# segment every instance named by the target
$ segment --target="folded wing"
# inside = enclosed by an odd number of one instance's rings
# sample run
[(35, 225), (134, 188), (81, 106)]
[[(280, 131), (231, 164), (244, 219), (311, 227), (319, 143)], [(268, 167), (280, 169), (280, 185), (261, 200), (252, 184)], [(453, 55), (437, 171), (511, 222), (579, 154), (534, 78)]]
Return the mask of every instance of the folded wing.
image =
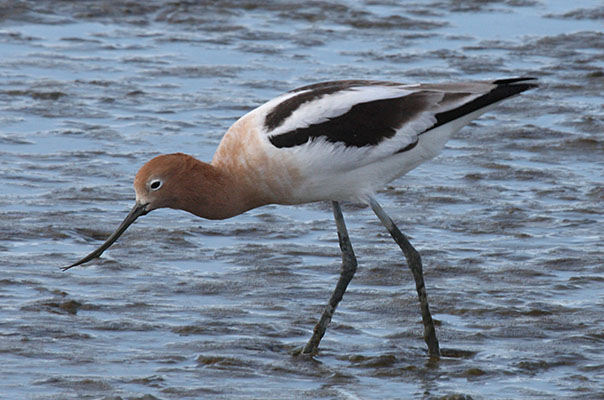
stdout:
[[(472, 113), (474, 118), (481, 113), (476, 112), (509, 97), (536, 86), (529, 77), (512, 79), (448, 84), (428, 84), (408, 85), (390, 82), (368, 81), (341, 81), (325, 82), (296, 89), (277, 98), (267, 104), (263, 128), (264, 133), (274, 148), (307, 152), (311, 146), (315, 153), (347, 153), (347, 158), (358, 166), (360, 157), (365, 164), (393, 154), (411, 150), (417, 144), (419, 136), (438, 127), (457, 121)], [(358, 155), (351, 158), (351, 152)]]

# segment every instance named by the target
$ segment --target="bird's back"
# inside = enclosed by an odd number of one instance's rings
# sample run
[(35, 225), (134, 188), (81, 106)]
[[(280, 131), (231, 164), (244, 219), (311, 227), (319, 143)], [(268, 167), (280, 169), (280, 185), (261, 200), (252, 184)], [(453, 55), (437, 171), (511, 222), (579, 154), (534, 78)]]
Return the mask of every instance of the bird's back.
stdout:
[(242, 182), (267, 194), (267, 202), (289, 204), (325, 200), (362, 200), (388, 182), (402, 175), (439, 153), (452, 134), (502, 100), (536, 86), (530, 78), (515, 78), (488, 82), (477, 82), (409, 85), (391, 82), (350, 80), (325, 82), (299, 88), (286, 93), (262, 105), (244, 116), (231, 127), (222, 140), (212, 163), (230, 170), (242, 177)]

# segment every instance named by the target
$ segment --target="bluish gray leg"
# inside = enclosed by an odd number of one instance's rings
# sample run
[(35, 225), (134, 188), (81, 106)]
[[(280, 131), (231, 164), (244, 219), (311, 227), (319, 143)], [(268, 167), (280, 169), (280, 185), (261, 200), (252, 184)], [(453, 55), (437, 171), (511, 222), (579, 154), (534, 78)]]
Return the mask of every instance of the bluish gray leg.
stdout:
[(430, 357), (440, 357), (440, 351), (433, 320), (430, 312), (423, 275), (423, 271), (420, 254), (416, 250), (410, 243), (406, 236), (400, 231), (393, 221), (374, 198), (369, 198), (370, 206), (394, 239), (404, 253), (408, 266), (413, 274), (419, 299), (424, 329), (424, 338), (428, 348)]
[(342, 254), (342, 266), (339, 280), (333, 293), (319, 321), (314, 328), (312, 336), (306, 345), (303, 350), (303, 354), (317, 354), (319, 343), (323, 337), (330, 322), (337, 306), (341, 300), (348, 285), (352, 279), (357, 269), (357, 261), (353, 250), (339, 203), (333, 200), (332, 206), (338, 234), (340, 247)]

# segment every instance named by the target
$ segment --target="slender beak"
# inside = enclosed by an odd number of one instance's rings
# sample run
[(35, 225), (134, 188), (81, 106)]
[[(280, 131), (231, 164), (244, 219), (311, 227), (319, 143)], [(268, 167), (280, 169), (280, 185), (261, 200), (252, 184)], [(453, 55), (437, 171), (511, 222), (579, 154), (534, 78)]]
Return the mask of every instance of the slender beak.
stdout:
[(146, 209), (147, 204), (142, 204), (137, 202), (126, 217), (119, 226), (101, 246), (94, 251), (78, 261), (68, 266), (62, 268), (63, 272), (71, 268), (85, 263), (101, 256), (102, 253), (113, 244), (132, 223), (139, 217), (148, 213)]

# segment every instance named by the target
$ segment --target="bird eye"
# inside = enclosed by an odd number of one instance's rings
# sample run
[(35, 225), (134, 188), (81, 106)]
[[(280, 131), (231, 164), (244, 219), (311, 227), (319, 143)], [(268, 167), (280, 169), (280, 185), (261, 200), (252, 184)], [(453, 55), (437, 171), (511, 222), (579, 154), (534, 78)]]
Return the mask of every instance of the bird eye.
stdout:
[(154, 179), (156, 180), (152, 180), (149, 185), (150, 189), (156, 191), (154, 190), (158, 190), (162, 185), (162, 181), (158, 179)]

